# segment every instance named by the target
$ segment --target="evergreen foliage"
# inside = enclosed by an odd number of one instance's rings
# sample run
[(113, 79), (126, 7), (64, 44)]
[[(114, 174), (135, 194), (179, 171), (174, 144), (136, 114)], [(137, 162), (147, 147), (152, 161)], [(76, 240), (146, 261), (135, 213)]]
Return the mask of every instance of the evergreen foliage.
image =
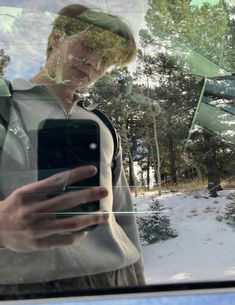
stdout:
[(234, 199), (226, 206), (225, 211), (224, 219), (226, 220), (228, 224), (235, 226), (235, 197), (234, 195)]
[(153, 197), (145, 216), (141, 217), (138, 218), (137, 221), (140, 232), (140, 237), (142, 241), (148, 243), (146, 244), (151, 244), (168, 239), (177, 237), (178, 234), (172, 229), (170, 224), (170, 220), (168, 216), (164, 215), (164, 209), (157, 199)]
[[(176, 183), (192, 177), (187, 176), (189, 167), (199, 179), (207, 179), (220, 187), (221, 179), (231, 175), (232, 169), (231, 165), (234, 158), (233, 148), (213, 134), (208, 135), (202, 130), (196, 130), (191, 136), (187, 152), (184, 149), (203, 83), (203, 77), (188, 74), (190, 70), (189, 63), (182, 57), (183, 48), (175, 49), (177, 41), (188, 50), (194, 50), (218, 64), (230, 70), (234, 70), (234, 41), (235, 33), (234, 20), (230, 18), (230, 10), (222, 0), (216, 5), (205, 4), (200, 7), (192, 6), (188, 0), (181, 1), (175, 0), (148, 0), (149, 9), (146, 15), (146, 21), (147, 29), (140, 31), (140, 37), (141, 47), (138, 53), (136, 74), (132, 74), (126, 69), (120, 69), (107, 75), (93, 86), (90, 91), (90, 95), (108, 115), (112, 117), (119, 131), (122, 141), (125, 168), (129, 176), (129, 185), (140, 184), (149, 187), (151, 171), (155, 178), (154, 184), (158, 185), (158, 178), (159, 160), (156, 153), (160, 152), (160, 167), (162, 179)], [(140, 181), (135, 177), (133, 164), (138, 164), (141, 172)], [(158, 152), (155, 138), (154, 127), (156, 127), (158, 144)], [(165, 34), (163, 46), (160, 31)]]
[(5, 69), (8, 65), (10, 62), (10, 58), (7, 54), (6, 56), (4, 49), (0, 49), (0, 77), (3, 77)]

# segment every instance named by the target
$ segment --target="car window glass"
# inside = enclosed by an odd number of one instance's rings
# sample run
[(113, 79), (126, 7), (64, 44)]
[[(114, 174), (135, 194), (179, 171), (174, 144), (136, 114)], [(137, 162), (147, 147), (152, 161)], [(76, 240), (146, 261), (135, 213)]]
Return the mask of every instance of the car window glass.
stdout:
[[(33, 229), (28, 232), (27, 226), (18, 230), (27, 232), (27, 242), (24, 243), (23, 235), (15, 236), (14, 242), (9, 242), (16, 227), (0, 226), (0, 265), (3, 271), (0, 282), (0, 298), (10, 294), (14, 286), (14, 295), (21, 296), (33, 293), (38, 296), (44, 293), (71, 293), (78, 290), (110, 289), (119, 287), (234, 280), (233, 251), (232, 243), (234, 231), (235, 183), (235, 92), (234, 59), (235, 26), (234, 3), (230, 1), (186, 1), (150, 0), (143, 2), (137, 0), (116, 2), (106, 1), (81, 3), (95, 11), (82, 13), (81, 17), (60, 15), (59, 10), (76, 1), (60, 1), (56, 4), (14, 3), (0, 3), (0, 98), (5, 106), (6, 98), (13, 99), (9, 114), (4, 105), (0, 111), (0, 139), (1, 157), (0, 194), (3, 206), (6, 198), (21, 196), (18, 206), (1, 213), (14, 215), (13, 224), (22, 212), (31, 217), (25, 218)], [(43, 185), (44, 178), (76, 166), (86, 165), (90, 162), (98, 168), (98, 175), (90, 182), (78, 184), (70, 173)], [(76, 227), (78, 220), (71, 224), (69, 219), (80, 214), (109, 215), (98, 223), (89, 223), (86, 234), (76, 231), (78, 244), (60, 246), (66, 235), (74, 236), (75, 229), (68, 230), (69, 225)], [(71, 191), (100, 186), (107, 187), (108, 193), (78, 198), (80, 205), (86, 205), (87, 201), (95, 203), (89, 210), (75, 210)], [(52, 231), (50, 217), (57, 222), (64, 221), (64, 227), (53, 235), (45, 233), (44, 226)], [(42, 184), (24, 193), (15, 191), (40, 179)], [(117, 30), (118, 24), (111, 25), (115, 14), (127, 22)], [(45, 210), (43, 204), (46, 200), (53, 205)], [(58, 196), (64, 196), (59, 209), (57, 201)], [(27, 202), (33, 206), (31, 212), (26, 212)], [(10, 260), (14, 262), (16, 273), (11, 269)], [(40, 232), (35, 241), (35, 231)], [(80, 235), (85, 239), (79, 242)]]

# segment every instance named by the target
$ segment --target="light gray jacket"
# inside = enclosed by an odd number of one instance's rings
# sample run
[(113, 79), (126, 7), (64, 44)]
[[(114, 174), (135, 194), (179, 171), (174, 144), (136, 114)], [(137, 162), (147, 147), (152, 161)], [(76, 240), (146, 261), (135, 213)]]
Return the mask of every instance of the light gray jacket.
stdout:
[[(78, 245), (55, 250), (29, 253), (18, 253), (4, 248), (0, 248), (0, 284), (33, 283), (102, 273), (119, 269), (134, 263), (138, 279), (140, 284), (144, 284), (142, 257), (135, 217), (128, 185), (122, 168), (119, 174), (116, 185), (112, 186), (112, 175), (111, 166), (114, 146), (112, 136), (106, 125), (94, 114), (74, 104), (67, 114), (59, 100), (45, 87), (36, 85), (17, 78), (12, 84), (13, 88), (13, 98), (16, 106), (13, 110), (3, 151), (1, 155), (1, 167), (0, 175), (1, 197), (6, 197), (14, 190), (25, 184), (37, 181), (37, 162), (35, 153), (32, 153), (31, 144), (36, 152), (37, 146), (36, 131), (39, 123), (46, 118), (93, 119), (99, 124), (101, 136), (101, 158), (100, 183), (109, 189), (109, 196), (101, 200), (101, 207), (110, 212), (111, 216), (107, 224), (100, 225), (94, 230)], [(9, 160), (8, 154), (13, 150), (11, 137), (19, 137), (23, 146), (22, 150), (28, 151), (22, 163), (17, 160)], [(21, 126), (23, 121), (25, 126)], [(18, 119), (21, 114), (21, 120)]]

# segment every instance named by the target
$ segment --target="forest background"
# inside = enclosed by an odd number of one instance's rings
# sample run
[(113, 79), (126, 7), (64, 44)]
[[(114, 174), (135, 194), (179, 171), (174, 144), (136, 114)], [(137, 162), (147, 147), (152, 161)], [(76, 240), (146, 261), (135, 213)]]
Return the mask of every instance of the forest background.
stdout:
[[(140, 31), (140, 46), (138, 52), (136, 70), (133, 74), (126, 68), (115, 70), (108, 74), (93, 86), (84, 92), (84, 96), (88, 99), (92, 99), (114, 122), (120, 134), (122, 141), (124, 164), (130, 185), (136, 192), (139, 187), (147, 190), (156, 185), (161, 195), (161, 185), (170, 184), (175, 187), (179, 183), (202, 181), (213, 184), (217, 191), (221, 189), (221, 182), (226, 181), (233, 184), (235, 169), (234, 147), (212, 132), (208, 132), (199, 127), (193, 130), (190, 129), (201, 91), (204, 77), (191, 72), (182, 56), (177, 56), (173, 46), (179, 44), (187, 49), (200, 54), (226, 71), (235, 72), (235, 32), (234, 7), (223, 0), (214, 5), (205, 2), (202, 6), (194, 6), (190, 0), (148, 0), (148, 7), (145, 18), (146, 28)], [(0, 49), (0, 73), (3, 75), (11, 59), (6, 53), (4, 49)]]
[[(180, 182), (205, 181), (212, 183), (217, 190), (221, 189), (221, 181), (233, 181), (234, 172), (234, 147), (212, 132), (207, 132), (201, 128), (196, 129), (189, 135), (190, 128), (202, 87), (203, 77), (190, 73), (186, 61), (172, 52), (167, 52), (167, 46), (161, 42), (167, 37), (170, 48), (175, 44), (179, 43), (186, 48), (201, 55), (227, 71), (235, 72), (235, 21), (232, 17), (235, 9), (224, 1), (220, 1), (215, 6), (205, 2), (201, 7), (191, 5), (191, 1), (185, 0), (149, 0), (145, 19), (147, 28), (140, 31), (140, 42), (141, 46), (138, 52), (137, 67), (135, 74), (130, 74), (127, 69), (117, 70), (105, 77), (92, 88), (90, 95), (114, 120), (121, 135), (123, 147), (125, 164), (129, 179), (129, 185), (150, 188), (152, 171), (155, 180), (153, 185), (159, 186), (170, 182), (174, 185)], [(137, 176), (136, 163), (140, 169)]]

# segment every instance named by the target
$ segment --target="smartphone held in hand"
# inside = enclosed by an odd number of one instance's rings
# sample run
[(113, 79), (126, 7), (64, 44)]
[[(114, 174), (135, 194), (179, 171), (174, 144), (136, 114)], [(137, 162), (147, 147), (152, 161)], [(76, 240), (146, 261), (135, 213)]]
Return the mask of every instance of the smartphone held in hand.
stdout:
[[(53, 119), (48, 119), (41, 122), (38, 129), (38, 180), (42, 180), (54, 174), (70, 169), (81, 166), (90, 165), (94, 165), (97, 169), (96, 175), (85, 180), (77, 182), (71, 185), (64, 185), (64, 188), (60, 191), (47, 195), (51, 197), (57, 196), (65, 192), (76, 191), (100, 185), (100, 133), (99, 126), (94, 120)], [(80, 204), (72, 209), (66, 210), (56, 213), (57, 217), (67, 217), (94, 212), (99, 210), (99, 201)]]

